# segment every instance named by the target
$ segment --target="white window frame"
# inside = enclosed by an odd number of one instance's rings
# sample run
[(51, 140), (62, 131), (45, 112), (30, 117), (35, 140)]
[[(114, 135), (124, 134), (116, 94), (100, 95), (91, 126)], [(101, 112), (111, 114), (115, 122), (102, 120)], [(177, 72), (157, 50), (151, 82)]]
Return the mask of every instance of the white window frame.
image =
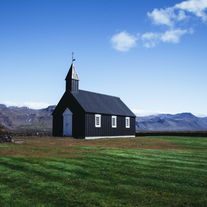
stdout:
[(126, 128), (130, 128), (130, 117), (125, 117), (125, 126)]
[[(111, 116), (111, 122), (112, 128), (117, 128), (117, 116)], [(114, 124), (113, 121), (113, 120), (115, 120)]]
[[(99, 128), (98, 127), (100, 128), (101, 126), (101, 115), (99, 114), (95, 114), (95, 127)], [(99, 121), (97, 123), (97, 118)]]

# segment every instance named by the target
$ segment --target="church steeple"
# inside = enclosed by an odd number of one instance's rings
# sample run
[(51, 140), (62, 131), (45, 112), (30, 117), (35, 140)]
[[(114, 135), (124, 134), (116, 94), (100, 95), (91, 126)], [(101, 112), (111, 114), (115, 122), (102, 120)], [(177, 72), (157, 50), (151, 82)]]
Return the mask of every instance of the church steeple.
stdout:
[(72, 63), (71, 66), (67, 75), (65, 79), (66, 81), (66, 91), (68, 90), (72, 92), (78, 93), (79, 91), (79, 78), (74, 65), (72, 61)]

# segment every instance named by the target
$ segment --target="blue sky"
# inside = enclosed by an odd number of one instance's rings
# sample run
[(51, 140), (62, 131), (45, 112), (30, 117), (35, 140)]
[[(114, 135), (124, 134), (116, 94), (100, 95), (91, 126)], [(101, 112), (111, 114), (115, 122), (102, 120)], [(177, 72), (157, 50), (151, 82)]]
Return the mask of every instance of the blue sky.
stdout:
[(65, 78), (71, 64), (71, 53), (74, 52), (75, 66), (80, 79), (80, 88), (86, 90), (120, 97), (137, 115), (145, 115), (159, 113), (173, 113), (190, 112), (199, 116), (207, 116), (207, 98), (206, 94), (207, 84), (207, 60), (206, 56), (207, 40), (207, 0), (190, 0), (186, 1), (178, 0), (147, 0), (143, 1), (133, 0), (33, 0), (0, 0), (0, 7), (0, 94), (0, 102), (7, 105), (26, 106), (33, 108), (41, 108), (57, 104), (65, 91)]

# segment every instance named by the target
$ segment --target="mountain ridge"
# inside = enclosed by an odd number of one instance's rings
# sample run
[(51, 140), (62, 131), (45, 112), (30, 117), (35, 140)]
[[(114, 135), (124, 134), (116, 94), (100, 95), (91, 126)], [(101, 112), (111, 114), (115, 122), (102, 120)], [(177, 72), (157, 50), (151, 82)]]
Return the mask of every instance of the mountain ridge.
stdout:
[(20, 107), (12, 106), (8, 107), (4, 104), (0, 104), (0, 125), (1, 125), (5, 127), (9, 130), (16, 131), (52, 131), (52, 113), (55, 108), (55, 106), (53, 105), (46, 108), (40, 109), (31, 109), (27, 107)]
[[(12, 106), (8, 107), (4, 104), (0, 104), (0, 126), (3, 126), (12, 131), (52, 131), (52, 113), (56, 106), (52, 105), (42, 109), (31, 109), (27, 107), (20, 107)], [(190, 113), (179, 113), (174, 115), (172, 114), (162, 114), (146, 116), (140, 116), (136, 117), (136, 132), (148, 132), (171, 131), (207, 131), (207, 117), (197, 117)]]
[(197, 117), (190, 113), (179, 113), (174, 115), (170, 114), (161, 114), (148, 116), (142, 117), (136, 117), (136, 131), (206, 131), (207, 129), (207, 117)]

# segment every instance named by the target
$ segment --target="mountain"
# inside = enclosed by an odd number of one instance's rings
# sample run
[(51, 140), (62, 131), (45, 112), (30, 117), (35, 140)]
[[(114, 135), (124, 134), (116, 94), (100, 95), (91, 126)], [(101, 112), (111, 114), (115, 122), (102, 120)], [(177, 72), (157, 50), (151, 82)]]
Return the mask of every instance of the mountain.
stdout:
[(19, 107), (11, 106), (13, 107), (8, 107), (2, 104), (0, 104), (0, 124), (10, 130), (19, 131), (51, 131), (52, 129), (52, 113), (55, 108), (55, 106), (50, 106), (44, 109), (36, 110), (25, 107)]
[[(0, 126), (5, 126), (8, 130), (19, 131), (52, 131), (52, 115), (51, 115), (54, 110), (56, 106), (50, 106), (46, 108), (37, 110), (32, 109), (25, 107), (14, 107), (16, 106), (8, 107), (4, 104), (0, 104)], [(207, 131), (207, 117), (203, 118), (197, 117), (190, 113), (182, 113), (173, 115), (169, 114), (163, 114), (141, 117), (136, 117), (136, 131), (144, 132), (157, 131)]]
[(169, 114), (164, 114), (149, 116), (141, 117), (137, 117), (136, 120), (136, 131), (206, 131), (207, 129), (207, 117), (203, 118), (201, 118), (197, 117), (190, 113), (182, 113), (173, 115)]
[(0, 104), (0, 110), (2, 108), (6, 108), (6, 105), (2, 104)]

